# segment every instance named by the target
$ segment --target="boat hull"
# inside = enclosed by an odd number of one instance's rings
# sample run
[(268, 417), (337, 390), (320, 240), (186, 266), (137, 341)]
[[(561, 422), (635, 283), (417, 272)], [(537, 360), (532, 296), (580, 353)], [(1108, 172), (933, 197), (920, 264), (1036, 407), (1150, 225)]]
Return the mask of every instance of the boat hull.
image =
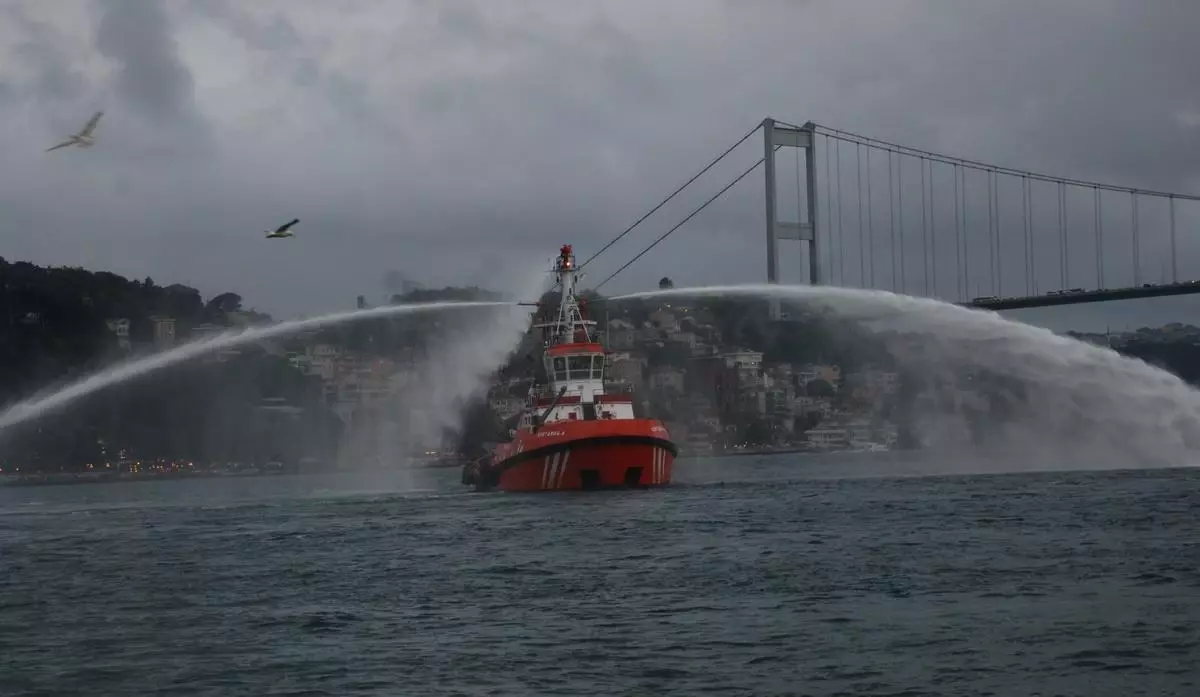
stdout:
[(655, 419), (551, 423), (534, 433), (522, 433), (511, 443), (500, 446), (488, 464), (477, 463), (473, 475), (464, 478), (474, 481), (477, 489), (495, 489), (514, 492), (589, 490), (664, 486), (670, 483), (677, 448), (669, 439), (666, 429)]

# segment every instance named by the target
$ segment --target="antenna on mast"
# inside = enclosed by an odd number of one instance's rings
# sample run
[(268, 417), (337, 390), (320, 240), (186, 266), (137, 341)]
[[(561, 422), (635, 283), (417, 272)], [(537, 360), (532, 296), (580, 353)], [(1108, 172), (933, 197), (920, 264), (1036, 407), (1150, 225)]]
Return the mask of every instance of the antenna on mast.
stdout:
[(568, 343), (578, 341), (577, 334), (582, 334), (581, 341), (591, 341), (587, 326), (589, 324), (584, 318), (575, 292), (579, 274), (571, 244), (566, 244), (561, 247), (559, 256), (554, 267), (561, 294), (555, 337), (558, 343)]
[(576, 296), (577, 280), (582, 277), (578, 269), (571, 245), (563, 245), (551, 271), (555, 277), (555, 286), (560, 292), (559, 306), (552, 316), (547, 316), (544, 323), (536, 323), (533, 327), (542, 329), (543, 342), (545, 346), (574, 343), (590, 343), (595, 341), (592, 329), (598, 324), (584, 315), (584, 301)]

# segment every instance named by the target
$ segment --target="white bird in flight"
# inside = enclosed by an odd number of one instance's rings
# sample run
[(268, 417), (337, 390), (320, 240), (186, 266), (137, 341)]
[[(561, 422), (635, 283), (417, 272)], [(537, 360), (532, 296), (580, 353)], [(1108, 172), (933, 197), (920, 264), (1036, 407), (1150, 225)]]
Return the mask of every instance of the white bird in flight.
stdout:
[(94, 143), (93, 133), (104, 111), (97, 111), (77, 134), (70, 135), (67, 140), (48, 149), (44, 152), (47, 152), (71, 146), (77, 146), (83, 148), (91, 147)]
[(293, 236), (293, 232), (290, 232), (290, 228), (299, 222), (299, 219), (293, 219), (293, 220), (280, 226), (274, 230), (270, 230), (266, 231), (266, 238), (280, 238)]

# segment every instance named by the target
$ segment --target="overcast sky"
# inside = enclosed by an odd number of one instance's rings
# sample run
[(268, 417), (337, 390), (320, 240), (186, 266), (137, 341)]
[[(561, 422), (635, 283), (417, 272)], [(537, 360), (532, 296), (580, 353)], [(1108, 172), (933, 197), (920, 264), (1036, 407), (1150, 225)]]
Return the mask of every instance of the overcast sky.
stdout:
[[(504, 285), (569, 242), (588, 256), (766, 115), (800, 124), (806, 120), (964, 157), (1076, 177), (1181, 192), (1200, 192), (1200, 4), (1190, 0), (931, 1), (647, 0), (572, 2), (557, 0), (165, 0), (9, 0), (0, 10), (0, 256), (46, 264), (69, 264), (196, 286), (205, 294), (239, 291), (249, 304), (281, 317), (349, 307), (358, 293), (380, 300), (387, 270), (427, 285)], [(605, 288), (614, 291), (645, 289), (666, 274), (682, 285), (764, 280), (761, 177), (750, 178)], [(762, 153), (756, 138), (681, 200), (594, 263), (592, 281), (605, 276)], [(1200, 303), (1177, 301), (1059, 311), (1054, 317), (1095, 326), (1200, 320)], [(96, 148), (42, 153), (99, 109), (105, 110)], [(1181, 216), (1182, 275), (1200, 276), (1200, 249), (1188, 211)], [(302, 219), (294, 239), (265, 241), (262, 231), (296, 216)], [(1154, 241), (1142, 267), (1156, 281), (1164, 266)]]

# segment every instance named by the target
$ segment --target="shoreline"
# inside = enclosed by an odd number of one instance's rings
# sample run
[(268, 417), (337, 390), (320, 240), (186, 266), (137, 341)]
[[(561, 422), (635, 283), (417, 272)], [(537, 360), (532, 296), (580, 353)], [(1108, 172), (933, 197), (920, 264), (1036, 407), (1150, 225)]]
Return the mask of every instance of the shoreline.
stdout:
[[(61, 486), (111, 484), (127, 482), (136, 482), (191, 479), (301, 476), (309, 474), (336, 473), (344, 470), (332, 469), (314, 471), (278, 470), (226, 471), (201, 470), (154, 473), (103, 473), (69, 472), (19, 474), (0, 475), (0, 488), (12, 487)], [(431, 469), (444, 469), (462, 466), (461, 461), (418, 461), (402, 469), (422, 470)]]

